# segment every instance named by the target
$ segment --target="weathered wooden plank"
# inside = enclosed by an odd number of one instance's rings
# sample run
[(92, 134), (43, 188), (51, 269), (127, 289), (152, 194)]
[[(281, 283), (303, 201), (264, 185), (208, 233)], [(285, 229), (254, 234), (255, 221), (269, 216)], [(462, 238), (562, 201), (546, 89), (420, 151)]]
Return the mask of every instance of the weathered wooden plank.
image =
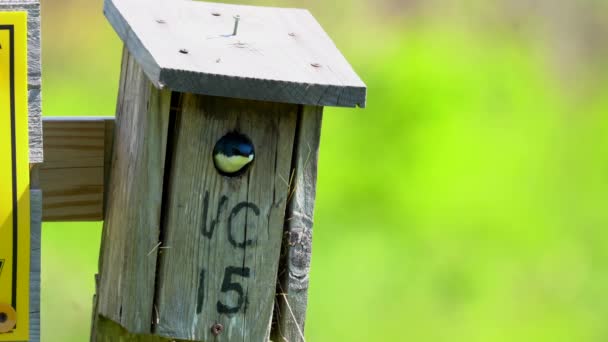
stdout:
[(44, 193), (43, 204), (43, 221), (99, 221), (103, 220), (104, 189), (107, 160), (110, 139), (107, 135), (112, 133), (110, 126), (114, 125), (113, 118), (95, 118), (80, 117), (76, 118), (44, 118), (44, 139), (45, 161), (40, 168), (40, 186)]
[(31, 210), (31, 214), (30, 218), (31, 222), (30, 229), (31, 238), (30, 245), (31, 254), (30, 255), (30, 336), (29, 342), (40, 342), (40, 301), (41, 267), (41, 233), (42, 211), (42, 192), (38, 189), (32, 189), (30, 193)]
[[(233, 5), (196, 1), (105, 0), (104, 13), (112, 25), (156, 87), (167, 87), (176, 91), (227, 97), (323, 106), (364, 107), (366, 102), (366, 87), (312, 15), (305, 10)], [(236, 15), (240, 16), (238, 35), (232, 36)]]
[[(104, 183), (106, 184), (104, 192), (104, 213), (107, 213), (108, 203), (108, 191), (112, 166), (112, 155), (114, 146), (115, 132), (115, 122), (110, 130), (106, 125), (106, 145), (112, 150), (108, 153), (106, 148)], [(100, 274), (95, 274), (95, 293), (93, 297), (92, 314), (91, 327), (90, 342), (97, 342), (97, 336), (112, 336), (112, 334), (106, 334), (101, 330), (100, 320), (103, 318), (98, 314)], [(127, 75), (130, 56), (125, 46), (123, 46), (123, 50), (121, 64), (121, 72), (119, 82), (119, 94), (125, 93), (125, 85), (128, 79)], [(102, 234), (100, 245), (100, 253), (98, 261), (98, 270), (103, 270), (103, 262), (106, 249), (105, 247), (107, 234)], [(116, 102), (116, 113), (120, 112), (123, 107), (121, 100)], [(111, 133), (111, 138), (108, 138), (108, 133)]]
[(312, 252), (312, 242), (314, 207), (316, 194), (317, 168), (323, 107), (303, 106), (299, 116), (294, 159), (294, 166), (295, 174), (286, 216), (282, 258), (277, 289), (277, 309), (275, 313), (275, 324), (273, 328), (273, 341), (282, 342), (304, 342), (304, 328), (306, 316), (308, 293), (310, 264)]
[(171, 92), (158, 90), (151, 84), (133, 58), (129, 56), (123, 66), (125, 70), (119, 95), (112, 163), (108, 193), (108, 202), (103, 231), (103, 246), (97, 307), (98, 313), (118, 323), (133, 333), (149, 333), (152, 322), (155, 277), (157, 256), (153, 249), (158, 244), (160, 228), (160, 210), (162, 198), (163, 177)]
[[(98, 313), (99, 294), (100, 274), (95, 274), (95, 293), (93, 297), (93, 308), (91, 328), (90, 342), (97, 342), (98, 335), (102, 338), (105, 336), (112, 336), (111, 331), (105, 331), (100, 323), (101, 317)], [(106, 149), (104, 180), (106, 186), (104, 192), (104, 213), (107, 212), (108, 204), (108, 186), (110, 178), (112, 166), (112, 156), (115, 131), (115, 122), (111, 129), (106, 126), (106, 145), (112, 148), (110, 152)], [(123, 45), (123, 50), (121, 64), (121, 72), (119, 82), (119, 94), (125, 93), (125, 86), (127, 79), (129, 60), (132, 57), (127, 53), (127, 49)], [(98, 270), (102, 270), (105, 252), (106, 234), (102, 234), (100, 246), (100, 254), (98, 264)], [(123, 106), (121, 101), (117, 101), (116, 113), (120, 112)], [(111, 133), (111, 138), (107, 138), (109, 133)]]
[[(157, 284), (156, 303), (158, 311), (154, 332), (160, 336), (200, 341), (268, 341), (275, 294), (277, 273), (285, 212), (298, 106), (293, 105), (221, 98), (186, 94), (173, 131), (172, 160), (166, 199), (166, 207)], [(226, 177), (219, 174), (212, 160), (212, 152), (216, 142), (224, 135), (232, 130), (248, 136), (255, 146), (256, 156), (251, 168), (240, 177)], [(211, 327), (220, 323), (224, 330), (218, 337), (213, 336)]]
[(42, 132), (41, 109), (41, 34), (40, 11), (40, 5), (38, 0), (4, 0), (0, 2), (0, 11), (26, 11), (28, 14), (28, 91), (29, 113), (29, 154), (30, 163), (43, 163), (43, 157)]

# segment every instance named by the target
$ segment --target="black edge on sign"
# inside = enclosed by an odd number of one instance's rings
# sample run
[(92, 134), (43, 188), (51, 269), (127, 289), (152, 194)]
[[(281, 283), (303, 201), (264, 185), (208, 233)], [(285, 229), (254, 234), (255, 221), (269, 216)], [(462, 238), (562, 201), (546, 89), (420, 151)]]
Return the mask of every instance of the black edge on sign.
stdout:
[(12, 273), (12, 289), (11, 293), (12, 297), (11, 302), (13, 308), (17, 308), (17, 267), (18, 245), (18, 206), (17, 183), (17, 172), (16, 168), (17, 164), (16, 155), (16, 129), (15, 106), (15, 99), (14, 50), (14, 25), (0, 25), (0, 30), (9, 30), (9, 66), (10, 109), (11, 131), (11, 147), (12, 177), (13, 231), (13, 260), (12, 264), (13, 268)]

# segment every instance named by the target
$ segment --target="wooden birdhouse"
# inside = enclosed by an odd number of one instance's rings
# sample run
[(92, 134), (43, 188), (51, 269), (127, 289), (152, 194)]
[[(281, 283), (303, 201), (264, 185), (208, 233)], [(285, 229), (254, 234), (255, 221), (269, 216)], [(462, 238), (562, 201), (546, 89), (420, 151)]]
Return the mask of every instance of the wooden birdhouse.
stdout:
[(103, 234), (92, 340), (102, 341), (179, 341), (303, 341), (311, 249), (318, 152), (323, 106), (365, 107), (366, 87), (312, 15), (306, 10), (256, 7), (191, 1), (105, 0), (104, 13), (124, 44), (109, 180), (106, 189)]

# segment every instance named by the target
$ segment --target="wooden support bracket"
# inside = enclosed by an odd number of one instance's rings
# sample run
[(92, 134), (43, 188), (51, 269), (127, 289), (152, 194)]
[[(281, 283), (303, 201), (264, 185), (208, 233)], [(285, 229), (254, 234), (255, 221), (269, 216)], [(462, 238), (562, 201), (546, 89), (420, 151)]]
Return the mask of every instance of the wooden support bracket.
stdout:
[(38, 182), (43, 193), (43, 221), (103, 221), (104, 205), (105, 177), (108, 173), (110, 163), (114, 124), (114, 117), (55, 117), (43, 119), (44, 152), (45, 162), (40, 165)]

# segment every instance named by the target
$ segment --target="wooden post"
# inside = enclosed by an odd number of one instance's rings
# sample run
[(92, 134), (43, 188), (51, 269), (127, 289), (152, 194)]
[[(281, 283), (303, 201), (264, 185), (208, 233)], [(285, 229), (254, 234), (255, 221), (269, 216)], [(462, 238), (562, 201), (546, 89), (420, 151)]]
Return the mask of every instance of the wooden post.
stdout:
[[(308, 11), (198, 2), (151, 2), (144, 0), (105, 0), (104, 13), (125, 44), (109, 177), (106, 188), (103, 237), (92, 336), (93, 341), (267, 341), (272, 336), (277, 341), (303, 341), (311, 250), (318, 153), (323, 106), (365, 106), (366, 87)], [(219, 139), (235, 133), (250, 140), (256, 153), (252, 163), (240, 173), (230, 176), (216, 168), (213, 157)]]

